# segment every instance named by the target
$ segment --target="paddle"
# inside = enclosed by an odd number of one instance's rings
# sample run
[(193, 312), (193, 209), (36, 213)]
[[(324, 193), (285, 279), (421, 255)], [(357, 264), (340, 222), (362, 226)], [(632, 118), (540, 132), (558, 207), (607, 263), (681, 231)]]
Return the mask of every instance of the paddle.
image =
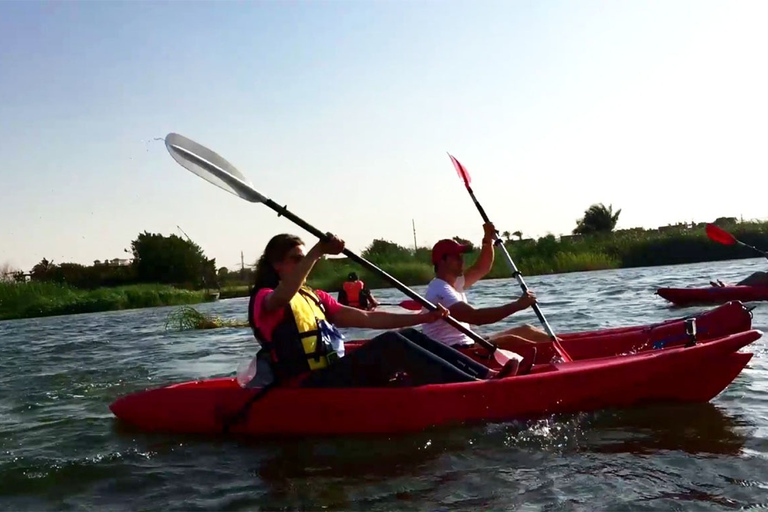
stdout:
[(396, 304), (392, 303), (379, 303), (378, 306), (391, 306), (400, 307), (408, 310), (415, 311), (420, 311), (422, 308), (421, 304), (414, 300), (404, 300)]
[[(248, 180), (231, 164), (214, 152), (187, 138), (175, 133), (169, 133), (165, 139), (167, 149), (176, 162), (186, 169), (207, 181), (245, 200), (256, 203), (262, 203), (320, 239), (325, 239), (327, 235), (288, 210), (256, 191)], [(350, 259), (386, 280), (399, 290), (431, 311), (438, 309), (435, 305), (423, 298), (398, 280), (370, 262), (345, 248), (342, 252)], [(442, 319), (466, 335), (486, 349), (500, 365), (505, 365), (513, 356), (510, 352), (504, 351), (464, 326), (448, 315)]]
[[(471, 178), (468, 172), (460, 162), (453, 156), (448, 154), (459, 176), (463, 181), (468, 192), (485, 223), (491, 222), (484, 210), (475, 196), (470, 184)], [(567, 353), (557, 340), (553, 331), (536, 302), (532, 307), (539, 320), (545, 329), (552, 342), (555, 349), (565, 361), (573, 361)], [(524, 281), (520, 272), (513, 261), (497, 232), (495, 235), (494, 245), (502, 250), (506, 261), (524, 294), (528, 291), (528, 287)]]
[(705, 230), (707, 235), (711, 240), (724, 245), (731, 245), (738, 244), (753, 250), (765, 257), (768, 258), (768, 253), (738, 240), (730, 233), (715, 225), (715, 224), (707, 223)]

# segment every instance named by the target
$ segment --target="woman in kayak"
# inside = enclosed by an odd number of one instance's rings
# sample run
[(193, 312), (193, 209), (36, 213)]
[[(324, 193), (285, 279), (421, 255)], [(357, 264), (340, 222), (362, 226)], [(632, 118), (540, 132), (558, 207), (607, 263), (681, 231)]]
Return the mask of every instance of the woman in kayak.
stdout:
[[(345, 356), (343, 337), (334, 326), (376, 329), (396, 329), (432, 322), (447, 315), (447, 310), (440, 307), (436, 311), (418, 314), (365, 311), (341, 305), (324, 291), (309, 289), (304, 282), (315, 264), (324, 254), (339, 254), (344, 249), (344, 242), (332, 235), (318, 242), (305, 254), (303, 241), (295, 235), (279, 234), (270, 240), (257, 264), (255, 282), (249, 302), (249, 323), (262, 347), (256, 358), (274, 374), (269, 377), (281, 385), (298, 385), (312, 387), (369, 387), (386, 386), (399, 376), (406, 375), (410, 385), (459, 382), (511, 375), (517, 370), (517, 361), (513, 360), (498, 373), (455, 350), (451, 349), (413, 329), (387, 332), (374, 338)], [(261, 364), (257, 373), (264, 374)]]

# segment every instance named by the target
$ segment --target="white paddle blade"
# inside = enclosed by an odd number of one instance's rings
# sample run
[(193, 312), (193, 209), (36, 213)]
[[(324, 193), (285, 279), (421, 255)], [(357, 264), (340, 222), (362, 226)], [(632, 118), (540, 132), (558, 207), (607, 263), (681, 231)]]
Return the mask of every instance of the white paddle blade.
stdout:
[(183, 136), (175, 133), (169, 133), (165, 139), (166, 147), (173, 158), (182, 166), (198, 176), (220, 188), (251, 202), (263, 202), (268, 199), (256, 191), (247, 179), (231, 164), (218, 154)]

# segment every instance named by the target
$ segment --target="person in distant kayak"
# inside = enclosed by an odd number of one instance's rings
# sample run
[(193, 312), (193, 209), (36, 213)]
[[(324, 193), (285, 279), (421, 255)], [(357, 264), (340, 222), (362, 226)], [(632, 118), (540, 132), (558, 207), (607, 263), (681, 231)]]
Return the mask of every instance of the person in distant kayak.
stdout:
[(343, 305), (365, 310), (373, 310), (379, 305), (371, 292), (359, 278), (355, 272), (348, 273), (348, 280), (343, 283), (342, 288), (338, 294), (338, 302)]
[[(316, 261), (326, 254), (338, 254), (343, 250), (345, 242), (329, 234), (327, 240), (320, 240), (305, 254), (303, 241), (294, 235), (280, 234), (270, 240), (257, 264), (254, 288), (251, 292), (248, 310), (249, 323), (262, 347), (257, 355), (257, 377), (265, 385), (276, 382), (280, 385), (316, 387), (376, 387), (390, 385), (397, 376), (404, 374), (411, 385), (460, 382), (511, 375), (517, 371), (517, 361), (513, 360), (497, 373), (461, 353), (431, 339), (413, 328), (387, 332), (374, 338), (346, 355), (342, 336), (334, 326), (376, 329), (398, 329), (435, 321), (447, 315), (447, 310), (440, 307), (435, 311), (417, 314), (367, 311), (341, 305), (324, 291), (310, 289), (305, 282)], [(273, 377), (267, 384), (263, 380), (263, 371), (258, 363), (266, 363)]]
[[(741, 281), (735, 284), (734, 286), (768, 286), (768, 273), (760, 271), (757, 271)], [(718, 280), (715, 282), (710, 280), (710, 284), (714, 287), (724, 287), (726, 286), (722, 281)]]
[[(483, 325), (497, 322), (517, 312), (532, 306), (536, 301), (535, 293), (529, 291), (516, 300), (500, 306), (480, 308), (473, 307), (467, 301), (466, 290), (488, 273), (492, 267), (494, 259), (493, 243), (495, 236), (495, 227), (491, 222), (483, 225), (484, 233), (480, 254), (476, 262), (465, 270), (462, 255), (470, 251), (471, 247), (449, 239), (440, 240), (433, 247), (431, 257), (435, 272), (435, 276), (428, 285), (425, 297), (428, 301), (448, 308), (452, 317), (465, 324)], [(548, 335), (542, 330), (527, 324), (489, 335), (487, 339), (501, 348), (524, 354), (535, 349), (535, 343), (549, 341)], [(474, 341), (444, 321), (436, 321), (423, 326), (423, 331), (426, 335), (450, 346), (460, 349), (470, 349), (474, 347)]]

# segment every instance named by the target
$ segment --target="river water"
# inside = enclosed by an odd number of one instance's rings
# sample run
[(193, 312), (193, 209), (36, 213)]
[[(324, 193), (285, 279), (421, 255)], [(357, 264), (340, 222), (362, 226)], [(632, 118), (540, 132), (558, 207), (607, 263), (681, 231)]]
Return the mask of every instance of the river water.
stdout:
[[(751, 345), (756, 357), (728, 389), (710, 403), (690, 406), (667, 406), (552, 417), (535, 421), (445, 429), (406, 436), (333, 439), (251, 440), (140, 433), (118, 424), (107, 407), (119, 395), (151, 387), (198, 378), (233, 375), (239, 363), (253, 352), (254, 342), (247, 329), (165, 332), (165, 321), (173, 307), (0, 322), (0, 509), (5, 510), (680, 510), (726, 510), (768, 507), (768, 357), (764, 338)], [(713, 263), (565, 274), (526, 278), (556, 333), (654, 322), (707, 309), (703, 307), (674, 308), (653, 293), (657, 287), (704, 285), (713, 277), (732, 283), (756, 270), (764, 270), (764, 260), (753, 259)], [(520, 294), (512, 280), (478, 282), (469, 295), (475, 305), (495, 305)], [(234, 299), (198, 306), (200, 310), (243, 320), (248, 299)], [(768, 329), (768, 303), (755, 303), (753, 327)], [(515, 315), (504, 324), (538, 323), (531, 310)], [(376, 290), (378, 299), (396, 303), (406, 297), (395, 290)], [(348, 330), (348, 339), (372, 333)]]

